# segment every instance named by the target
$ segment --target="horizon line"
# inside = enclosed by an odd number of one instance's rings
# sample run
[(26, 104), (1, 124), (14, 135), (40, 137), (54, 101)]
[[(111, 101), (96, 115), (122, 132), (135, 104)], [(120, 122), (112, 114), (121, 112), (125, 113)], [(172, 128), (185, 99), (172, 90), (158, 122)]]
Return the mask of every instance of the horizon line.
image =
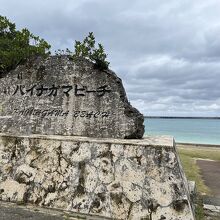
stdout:
[(220, 119), (220, 116), (144, 116), (144, 118), (166, 118), (170, 119), (168, 118), (173, 119)]

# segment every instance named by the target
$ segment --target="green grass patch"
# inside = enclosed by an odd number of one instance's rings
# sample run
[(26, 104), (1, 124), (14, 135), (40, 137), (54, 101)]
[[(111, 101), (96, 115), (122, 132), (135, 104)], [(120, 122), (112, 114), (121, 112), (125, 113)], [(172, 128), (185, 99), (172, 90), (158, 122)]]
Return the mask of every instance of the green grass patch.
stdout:
[(192, 158), (196, 158), (209, 159), (213, 160), (220, 161), (220, 149), (214, 148), (206, 149), (208, 148), (178, 148), (178, 152), (182, 155), (188, 156)]
[(200, 170), (196, 163), (196, 159), (198, 158), (215, 160), (220, 161), (220, 149), (212, 148), (209, 149), (205, 148), (190, 148), (188, 147), (184, 148), (180, 147), (182, 148), (177, 148), (183, 168), (188, 180), (191, 180), (196, 182), (197, 190), (201, 195), (211, 195), (211, 190), (205, 185), (203, 180), (201, 174)]
[(197, 196), (194, 206), (195, 204), (195, 216), (196, 220), (205, 220), (205, 215), (203, 207), (203, 200), (201, 196), (199, 195), (197, 195)]

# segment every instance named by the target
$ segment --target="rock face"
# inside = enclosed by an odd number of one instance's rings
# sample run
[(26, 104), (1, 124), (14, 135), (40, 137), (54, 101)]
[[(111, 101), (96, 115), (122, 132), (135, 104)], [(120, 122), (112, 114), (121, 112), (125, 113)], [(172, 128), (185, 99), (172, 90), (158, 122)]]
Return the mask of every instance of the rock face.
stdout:
[(139, 140), (99, 139), (79, 137), (49, 136), (11, 136), (0, 134), (0, 200), (15, 202), (26, 202), (41, 206), (72, 211), (80, 213), (96, 215), (103, 217), (108, 217), (114, 219), (122, 219), (139, 220), (143, 219), (154, 220), (192, 220), (194, 219), (189, 196), (188, 185), (178, 159), (173, 139), (168, 137), (152, 138), (146, 138)]
[(93, 137), (130, 138), (142, 138), (144, 132), (143, 117), (138, 111), (129, 104), (121, 80), (111, 70), (101, 71), (94, 68), (94, 65), (86, 60), (81, 60), (73, 61), (67, 56), (53, 56), (46, 59), (39, 58), (33, 61), (19, 67), (0, 80), (0, 132), (15, 134), (32, 134), (69, 135)]

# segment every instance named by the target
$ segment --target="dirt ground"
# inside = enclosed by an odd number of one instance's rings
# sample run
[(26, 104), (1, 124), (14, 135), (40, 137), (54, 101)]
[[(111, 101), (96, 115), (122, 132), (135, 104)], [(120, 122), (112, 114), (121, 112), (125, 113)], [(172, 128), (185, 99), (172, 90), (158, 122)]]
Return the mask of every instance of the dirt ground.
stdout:
[(211, 190), (214, 197), (216, 197), (220, 198), (220, 162), (217, 161), (201, 160), (200, 159), (196, 161), (197, 164), (201, 170), (201, 174), (206, 186), (208, 186)]

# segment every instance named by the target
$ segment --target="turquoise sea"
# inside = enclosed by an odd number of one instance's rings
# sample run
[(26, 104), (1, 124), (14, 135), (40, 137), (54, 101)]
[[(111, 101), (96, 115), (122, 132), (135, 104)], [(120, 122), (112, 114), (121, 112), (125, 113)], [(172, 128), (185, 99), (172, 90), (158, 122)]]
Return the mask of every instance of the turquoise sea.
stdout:
[(190, 143), (209, 144), (213, 144), (220, 145), (220, 119), (194, 119), (164, 118), (145, 118), (145, 135), (169, 135), (174, 136), (176, 142)]

